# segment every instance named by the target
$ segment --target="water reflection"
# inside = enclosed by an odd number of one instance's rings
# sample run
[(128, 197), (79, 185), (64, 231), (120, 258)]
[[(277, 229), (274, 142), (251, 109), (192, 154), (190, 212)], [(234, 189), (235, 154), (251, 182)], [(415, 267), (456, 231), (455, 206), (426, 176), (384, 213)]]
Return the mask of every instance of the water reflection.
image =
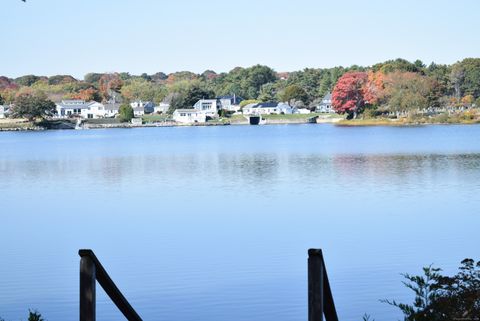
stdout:
[[(49, 320), (78, 320), (78, 259), (75, 252), (81, 247), (93, 247), (145, 319), (206, 320), (293, 320), (306, 319), (305, 250), (312, 246), (325, 248), (332, 284), (342, 320), (359, 320), (366, 311), (379, 320), (399, 319), (392, 309), (379, 304), (378, 299), (386, 297), (409, 298), (400, 285), (399, 272), (416, 273), (421, 265), (435, 262), (448, 269), (466, 256), (474, 256), (478, 242), (478, 191), (480, 187), (480, 141), (470, 139), (480, 134), (480, 127), (436, 127), (395, 129), (375, 128), (357, 129), (314, 126), (275, 126), (232, 128), (177, 128), (131, 131), (50, 132), (15, 136), (0, 135), (0, 178), (1, 218), (0, 251), (5, 263), (0, 266), (0, 289), (0, 316), (8, 320), (20, 320), (28, 307), (41, 309)], [(108, 300), (101, 296), (98, 319), (113, 320), (118, 317)], [(432, 137), (440, 137), (436, 145), (431, 143)], [(142, 269), (134, 276), (130, 271)]]

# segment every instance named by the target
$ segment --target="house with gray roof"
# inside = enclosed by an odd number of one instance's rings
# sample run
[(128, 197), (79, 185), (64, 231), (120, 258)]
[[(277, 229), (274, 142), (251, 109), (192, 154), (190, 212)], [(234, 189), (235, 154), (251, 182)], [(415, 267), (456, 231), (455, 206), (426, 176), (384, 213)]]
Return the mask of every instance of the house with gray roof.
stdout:
[(206, 114), (204, 111), (195, 109), (178, 109), (174, 111), (173, 115), (173, 119), (175, 122), (182, 123), (205, 123), (206, 121)]
[(144, 115), (145, 114), (149, 114), (154, 112), (154, 103), (150, 101), (149, 101), (136, 100), (131, 103), (130, 104), (134, 111), (135, 118), (136, 117), (140, 117)]
[(67, 117), (79, 117), (87, 119), (100, 118), (105, 117), (105, 109), (103, 104), (93, 101), (87, 102), (83, 100), (63, 100), (56, 104), (56, 117), (62, 118)]
[(240, 104), (244, 99), (241, 97), (234, 94), (233, 95), (229, 95), (221, 96), (216, 98), (220, 103), (221, 109), (227, 110), (228, 111), (232, 111), (236, 112), (240, 110)]
[(316, 108), (316, 112), (327, 113), (335, 113), (335, 112), (332, 106), (332, 96), (330, 92), (323, 97), (320, 103)]

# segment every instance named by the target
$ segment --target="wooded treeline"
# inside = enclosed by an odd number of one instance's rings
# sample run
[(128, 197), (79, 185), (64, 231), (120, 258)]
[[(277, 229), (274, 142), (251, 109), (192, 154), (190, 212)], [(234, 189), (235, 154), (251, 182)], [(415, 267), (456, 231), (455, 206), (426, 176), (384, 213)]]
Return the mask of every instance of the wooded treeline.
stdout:
[[(128, 101), (138, 100), (152, 101), (157, 104), (163, 101), (170, 103), (174, 108), (189, 107), (199, 98), (209, 98), (234, 94), (243, 98), (262, 101), (287, 101), (299, 107), (315, 107), (325, 94), (334, 90), (336, 86), (346, 86), (343, 112), (348, 112), (348, 104), (352, 94), (359, 96), (353, 102), (357, 112), (362, 112), (365, 106), (377, 110), (401, 111), (433, 107), (480, 106), (480, 58), (468, 58), (451, 65), (435, 64), (426, 65), (419, 60), (412, 62), (402, 59), (391, 60), (366, 67), (359, 66), (324, 68), (307, 68), (301, 71), (287, 72), (277, 72), (268, 66), (258, 65), (247, 68), (238, 67), (228, 72), (220, 73), (208, 70), (200, 74), (185, 71), (168, 74), (163, 73), (132, 75), (126, 72), (102, 73), (88, 73), (81, 81), (69, 75), (57, 75), (49, 77), (33, 75), (27, 75), (13, 79), (4, 76), (0, 77), (0, 99), (2, 103), (13, 103), (21, 93), (42, 92), (52, 101), (58, 101), (62, 99), (79, 99), (100, 101), (107, 101), (114, 95)], [(339, 84), (339, 80), (343, 76), (355, 79)], [(351, 92), (354, 87), (362, 92)]]

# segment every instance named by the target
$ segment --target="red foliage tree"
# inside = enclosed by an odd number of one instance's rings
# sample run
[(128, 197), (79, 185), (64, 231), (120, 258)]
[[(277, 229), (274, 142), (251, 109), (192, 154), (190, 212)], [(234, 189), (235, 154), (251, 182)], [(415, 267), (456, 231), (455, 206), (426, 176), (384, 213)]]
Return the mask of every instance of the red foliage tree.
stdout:
[(365, 87), (368, 81), (368, 74), (365, 72), (350, 72), (343, 75), (338, 81), (334, 88), (332, 95), (332, 105), (335, 111), (340, 114), (348, 114), (350, 118), (356, 118), (358, 114), (362, 111), (365, 104)]
[(81, 90), (76, 93), (74, 93), (71, 95), (71, 99), (80, 99), (86, 101), (101, 101), (101, 96), (97, 89), (91, 88), (87, 88), (89, 89)]

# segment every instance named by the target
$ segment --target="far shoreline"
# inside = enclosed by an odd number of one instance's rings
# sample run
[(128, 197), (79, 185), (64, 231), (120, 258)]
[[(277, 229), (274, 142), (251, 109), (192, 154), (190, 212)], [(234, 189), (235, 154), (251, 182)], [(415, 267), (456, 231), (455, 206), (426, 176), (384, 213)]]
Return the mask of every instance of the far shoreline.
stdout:
[(295, 119), (281, 118), (268, 118), (267, 116), (265, 123), (260, 125), (250, 125), (246, 120), (236, 121), (230, 121), (227, 119), (220, 121), (184, 124), (171, 121), (157, 122), (146, 122), (141, 124), (123, 123), (84, 123), (81, 128), (54, 126), (48, 128), (49, 124), (59, 123), (64, 124), (69, 123), (69, 120), (61, 121), (57, 120), (53, 121), (34, 122), (25, 120), (10, 120), (10, 123), (4, 119), (0, 122), (0, 132), (23, 131), (69, 130), (80, 130), (126, 128), (124, 129), (139, 128), (172, 127), (199, 127), (222, 126), (247, 126), (280, 125), (295, 125), (308, 124), (313, 126), (328, 124), (340, 127), (408, 127), (448, 125), (476, 125), (480, 124), (480, 120), (447, 121), (443, 122), (410, 121), (406, 119), (390, 119), (382, 118), (346, 120), (345, 118), (335, 117), (322, 118), (317, 117), (316, 122), (312, 123), (306, 118)]

